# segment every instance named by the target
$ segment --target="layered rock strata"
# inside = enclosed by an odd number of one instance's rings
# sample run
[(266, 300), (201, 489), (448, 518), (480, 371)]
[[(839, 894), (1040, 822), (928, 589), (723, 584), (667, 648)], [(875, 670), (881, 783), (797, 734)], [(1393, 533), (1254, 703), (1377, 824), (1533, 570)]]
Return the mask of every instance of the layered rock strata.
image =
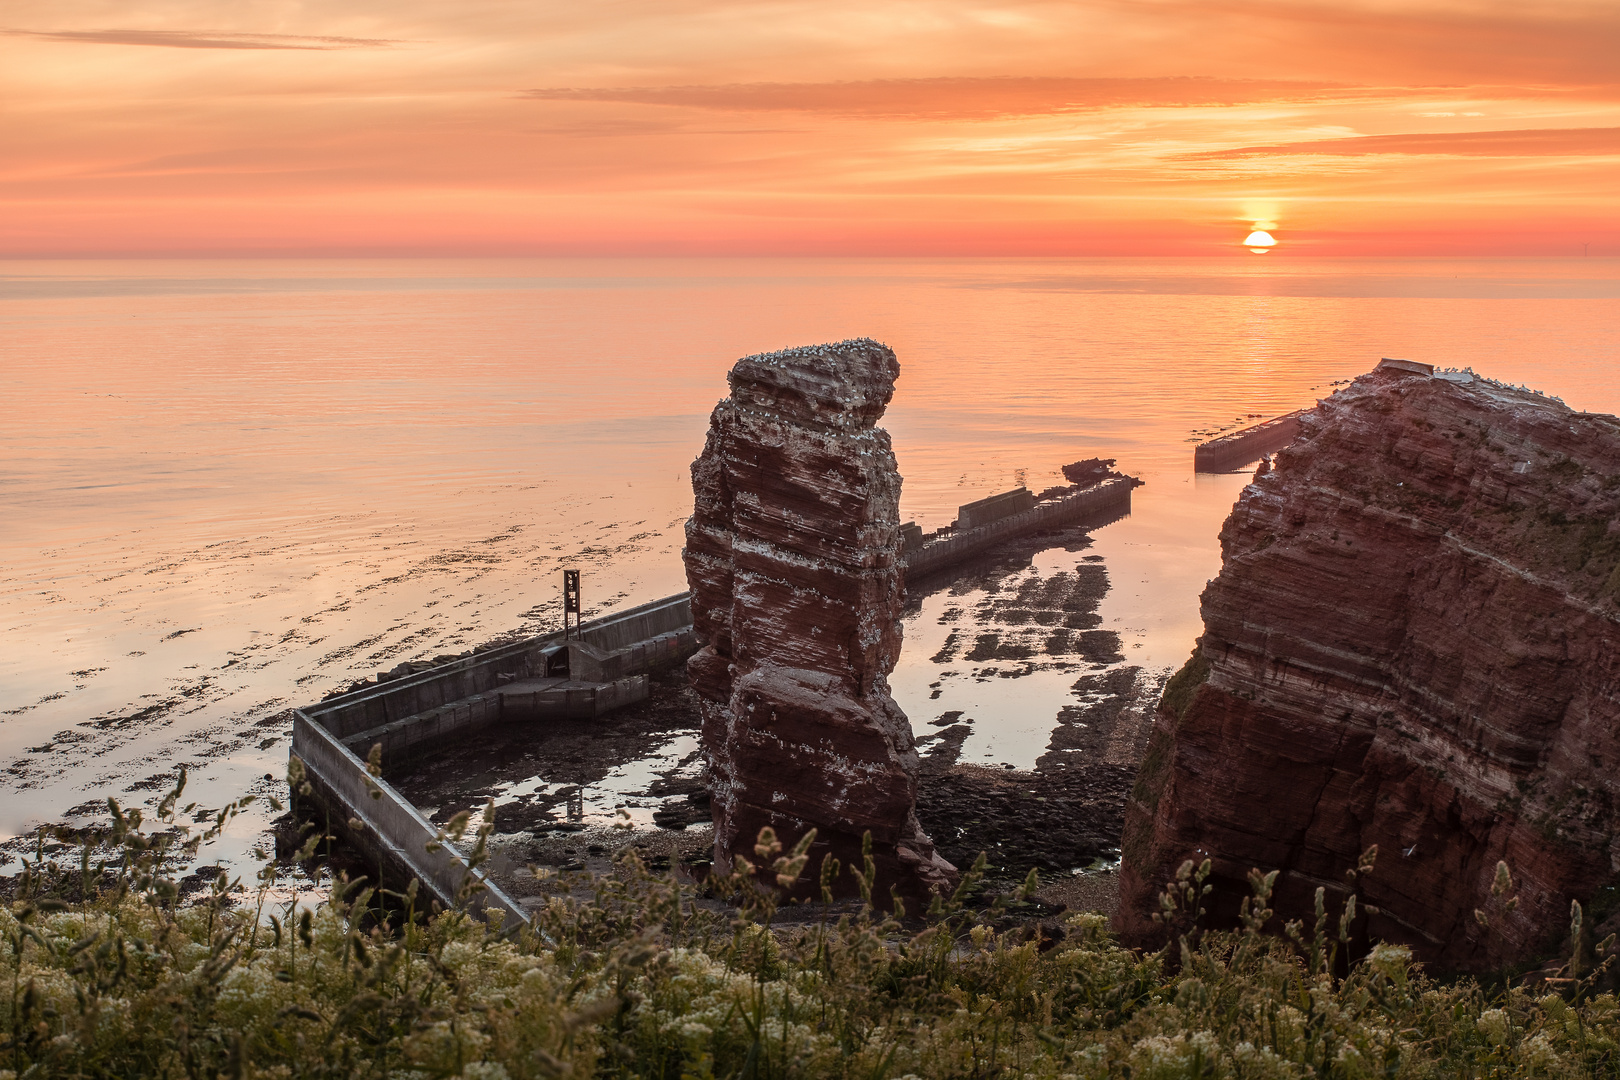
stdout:
[[(1126, 817), (1119, 931), (1132, 942), (1152, 941), (1157, 893), (1183, 860), (1213, 860), (1216, 921), (1234, 917), (1249, 868), (1280, 869), (1274, 926), (1289, 918), (1314, 922), (1313, 893), (1321, 885), (1336, 916), (1359, 852), (1378, 844), (1377, 870), (1357, 882), (1362, 901), (1376, 906), (1362, 933), (1411, 945), (1418, 956), (1447, 969), (1493, 970), (1545, 951), (1568, 926), (1571, 899), (1587, 900), (1616, 877), (1620, 856), (1620, 421), (1463, 374), (1430, 377), (1385, 369), (1362, 377), (1300, 418), (1303, 433), (1242, 494), (1222, 532), (1223, 568), (1201, 598), (1205, 629), (1192, 660), (1168, 685)], [(1497, 860), (1507, 861), (1517, 882), (1517, 909), (1491, 890)]]
[[(909, 722), (890, 695), (887, 679), (899, 654), (904, 593), (898, 504), (901, 482), (887, 432), (876, 426), (891, 398), (899, 368), (893, 352), (872, 340), (855, 340), (743, 358), (727, 375), (732, 394), (714, 409), (705, 448), (692, 467), (695, 502), (684, 554), (700, 651), (687, 664), (699, 700), (715, 822), (715, 863), (728, 866), (737, 854), (753, 860), (757, 833), (766, 825), (789, 847), (812, 827), (818, 833), (800, 895), (819, 895), (819, 869), (827, 856), (859, 868), (863, 834), (872, 833), (879, 898), (895, 887), (906, 896), (923, 896), (952, 882), (955, 868), (937, 855), (914, 814), (919, 761)], [(834, 891), (850, 896), (857, 886), (848, 872), (837, 875)]]

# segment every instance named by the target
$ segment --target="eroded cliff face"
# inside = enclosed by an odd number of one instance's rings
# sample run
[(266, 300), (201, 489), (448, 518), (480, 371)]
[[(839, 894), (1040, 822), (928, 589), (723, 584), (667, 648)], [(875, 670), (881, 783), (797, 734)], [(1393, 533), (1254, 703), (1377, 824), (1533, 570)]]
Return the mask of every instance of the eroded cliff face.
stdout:
[[(1371, 937), (1411, 944), (1416, 955), (1448, 969), (1486, 970), (1533, 956), (1568, 926), (1570, 899), (1586, 899), (1617, 876), (1620, 853), (1620, 420), (1574, 412), (1553, 400), (1461, 376), (1426, 377), (1384, 370), (1362, 377), (1303, 417), (1303, 434), (1240, 497), (1221, 534), (1224, 567), (1201, 598), (1206, 629), (1190, 663), (1168, 686), (1126, 818), (1119, 929), (1129, 941), (1152, 941), (1157, 892), (1184, 859), (1214, 863), (1216, 920), (1234, 916), (1250, 868), (1280, 869), (1276, 919), (1313, 918), (1314, 891), (1323, 885), (1336, 917), (1359, 852), (1378, 844), (1377, 870), (1358, 883), (1362, 900), (1379, 908), (1364, 927)], [(1519, 887), (1513, 911), (1490, 891), (1497, 860), (1508, 862)]]
[[(757, 833), (768, 824), (788, 847), (813, 826), (818, 835), (801, 895), (819, 895), (818, 873), (825, 856), (859, 868), (863, 833), (872, 832), (879, 898), (893, 886), (914, 897), (950, 884), (955, 869), (936, 854), (914, 811), (919, 762), (909, 722), (890, 696), (887, 679), (900, 652), (903, 593), (898, 507), (901, 482), (887, 432), (875, 426), (892, 396), (899, 366), (891, 350), (867, 338), (741, 359), (728, 375), (732, 395), (716, 405), (704, 451), (692, 466), (695, 501), (684, 553), (700, 650), (687, 666), (701, 705), (716, 831), (715, 863), (728, 866), (735, 854), (753, 860)], [(835, 893), (851, 895), (856, 884), (846, 871), (835, 881)]]

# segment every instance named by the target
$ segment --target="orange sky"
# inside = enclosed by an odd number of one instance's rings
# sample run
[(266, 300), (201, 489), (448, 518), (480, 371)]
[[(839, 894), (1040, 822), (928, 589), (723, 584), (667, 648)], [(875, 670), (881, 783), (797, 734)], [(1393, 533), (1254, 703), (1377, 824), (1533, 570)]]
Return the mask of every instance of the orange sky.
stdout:
[(1255, 221), (1271, 222), (1280, 244), (1273, 254), (1577, 254), (1620, 254), (1620, 2), (1460, 0), (1027, 0), (735, 0), (304, 0), (9, 0), (0, 21), (0, 255), (153, 254), (540, 254), (547, 253), (1232, 254)]

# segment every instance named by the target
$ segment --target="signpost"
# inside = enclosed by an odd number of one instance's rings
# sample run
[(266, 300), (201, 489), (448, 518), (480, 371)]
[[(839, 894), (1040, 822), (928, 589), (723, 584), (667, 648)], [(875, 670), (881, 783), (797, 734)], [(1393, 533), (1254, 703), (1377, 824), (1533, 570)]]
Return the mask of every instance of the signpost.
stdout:
[(572, 613), (574, 629), (578, 630), (581, 610), (580, 589), (580, 572), (576, 570), (564, 570), (563, 599), (565, 641), (569, 636), (569, 615)]

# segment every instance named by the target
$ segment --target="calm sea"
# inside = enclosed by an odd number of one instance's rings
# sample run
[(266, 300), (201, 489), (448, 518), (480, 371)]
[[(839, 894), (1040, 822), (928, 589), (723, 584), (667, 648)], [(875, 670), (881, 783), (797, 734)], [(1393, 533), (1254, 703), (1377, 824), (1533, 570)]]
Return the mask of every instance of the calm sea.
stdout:
[[(582, 568), (587, 606), (600, 613), (683, 589), (679, 549), (691, 495), (686, 474), (732, 361), (751, 352), (865, 335), (892, 345), (903, 366), (887, 422), (905, 478), (903, 512), (928, 528), (950, 521), (958, 504), (1017, 485), (1057, 484), (1060, 464), (1099, 455), (1144, 478), (1131, 516), (1094, 535), (1112, 586), (1101, 612), (1133, 664), (1160, 671), (1182, 662), (1199, 630), (1197, 594), (1219, 567), (1218, 529), (1246, 477), (1193, 475), (1191, 443), (1218, 431), (1309, 404), (1388, 355), (1463, 367), (1560, 396), (1577, 409), (1620, 413), (1620, 260), (1289, 261), (1270, 256), (1237, 260), (650, 260), (6, 262), (0, 270), (0, 836), (18, 836), (40, 822), (92, 814), (108, 795), (139, 803), (186, 764), (205, 808), (283, 775), (289, 736), (284, 710), (407, 659), (461, 651), (499, 634), (555, 626), (560, 568)], [(948, 680), (925, 657), (937, 644), (941, 597), (912, 618), (895, 694), (917, 723), (949, 705), (978, 719), (962, 760), (1027, 766), (1040, 754), (1073, 675), (1024, 682)], [(265, 818), (249, 815), (235, 827), (224, 857), (254, 842)], [(1077, 558), (1059, 550), (1037, 557), (1037, 572)]]

